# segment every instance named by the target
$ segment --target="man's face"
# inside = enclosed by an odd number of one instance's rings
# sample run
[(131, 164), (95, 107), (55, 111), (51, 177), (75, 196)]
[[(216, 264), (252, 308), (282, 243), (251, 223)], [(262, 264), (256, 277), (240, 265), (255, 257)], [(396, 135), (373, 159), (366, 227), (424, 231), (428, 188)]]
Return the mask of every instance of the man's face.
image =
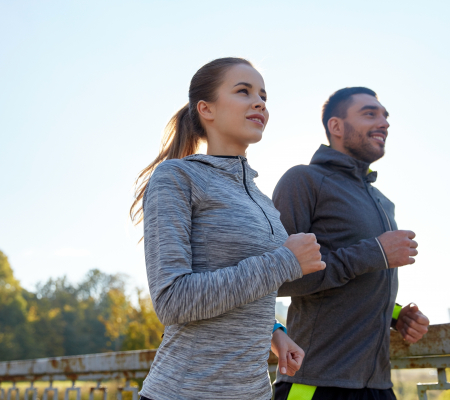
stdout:
[(388, 114), (386, 110), (378, 101), (375, 97), (367, 94), (357, 94), (352, 96), (352, 102), (347, 111), (347, 115), (344, 120), (344, 125), (343, 146), (349, 155), (359, 160), (371, 163), (383, 157), (385, 152), (385, 144), (387, 137), (389, 124), (387, 121)]

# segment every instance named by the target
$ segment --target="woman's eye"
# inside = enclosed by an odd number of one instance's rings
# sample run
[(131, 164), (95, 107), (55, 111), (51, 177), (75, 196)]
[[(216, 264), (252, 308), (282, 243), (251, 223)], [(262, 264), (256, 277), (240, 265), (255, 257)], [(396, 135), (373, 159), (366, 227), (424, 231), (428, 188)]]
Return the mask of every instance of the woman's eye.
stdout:
[(247, 94), (248, 96), (248, 90), (244, 88), (245, 89), (241, 89), (237, 92), (240, 93), (241, 92)]
[(263, 101), (266, 102), (267, 102), (267, 97), (265, 96), (260, 96)]

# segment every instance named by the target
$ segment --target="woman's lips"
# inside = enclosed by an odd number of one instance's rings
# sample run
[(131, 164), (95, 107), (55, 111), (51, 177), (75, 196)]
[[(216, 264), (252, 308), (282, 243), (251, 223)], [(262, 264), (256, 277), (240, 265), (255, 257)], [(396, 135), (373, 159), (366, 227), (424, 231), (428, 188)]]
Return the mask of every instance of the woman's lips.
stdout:
[(264, 126), (265, 118), (263, 115), (259, 114), (254, 114), (246, 117), (246, 119), (247, 119), (255, 123), (256, 123), (261, 126)]

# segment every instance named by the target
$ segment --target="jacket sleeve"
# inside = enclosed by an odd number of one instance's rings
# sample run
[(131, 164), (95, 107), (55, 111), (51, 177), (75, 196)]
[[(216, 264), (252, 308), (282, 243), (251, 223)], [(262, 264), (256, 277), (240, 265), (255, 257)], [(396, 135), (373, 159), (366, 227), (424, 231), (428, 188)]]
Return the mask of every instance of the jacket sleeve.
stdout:
[[(387, 269), (383, 249), (376, 238), (370, 238), (358, 242), (351, 246), (338, 249), (322, 255), (322, 259), (326, 264), (325, 270), (316, 272), (308, 275), (299, 280), (284, 283), (278, 291), (278, 296), (302, 296), (341, 286), (360, 275), (367, 273)], [(320, 194), (320, 188), (323, 181), (323, 176), (313, 176), (305, 171), (303, 165), (288, 170), (276, 186), (273, 196), (274, 205), (280, 212), (282, 222), (288, 234), (303, 233), (311, 232), (317, 200)]]
[(237, 307), (254, 301), (276, 291), (283, 282), (300, 278), (302, 274), (298, 261), (292, 252), (283, 246), (274, 251), (242, 260), (236, 265), (208, 272), (192, 273), (192, 253), (190, 241), (191, 235), (192, 215), (199, 188), (192, 183), (189, 175), (174, 163), (164, 162), (154, 172), (148, 185), (144, 199), (144, 241), (146, 265), (151, 297), (156, 312), (163, 325), (178, 324), (215, 317)]

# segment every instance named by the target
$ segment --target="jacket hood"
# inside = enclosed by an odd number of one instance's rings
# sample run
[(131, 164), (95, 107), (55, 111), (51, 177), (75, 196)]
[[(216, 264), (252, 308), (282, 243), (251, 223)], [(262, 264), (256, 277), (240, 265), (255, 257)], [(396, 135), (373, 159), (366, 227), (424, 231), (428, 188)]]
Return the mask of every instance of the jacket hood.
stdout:
[(183, 158), (183, 160), (190, 161), (195, 161), (203, 163), (208, 165), (214, 168), (222, 170), (233, 174), (240, 173), (242, 169), (242, 165), (246, 165), (246, 172), (248, 176), (252, 179), (257, 177), (258, 175), (257, 171), (253, 170), (249, 165), (246, 157), (240, 156), (216, 156), (201, 154), (194, 154)]
[(378, 172), (369, 170), (370, 163), (358, 160), (352, 157), (333, 149), (330, 147), (322, 144), (312, 157), (310, 164), (319, 164), (332, 166), (334, 170), (337, 169), (344, 173), (360, 180), (365, 180), (370, 183), (376, 182)]

